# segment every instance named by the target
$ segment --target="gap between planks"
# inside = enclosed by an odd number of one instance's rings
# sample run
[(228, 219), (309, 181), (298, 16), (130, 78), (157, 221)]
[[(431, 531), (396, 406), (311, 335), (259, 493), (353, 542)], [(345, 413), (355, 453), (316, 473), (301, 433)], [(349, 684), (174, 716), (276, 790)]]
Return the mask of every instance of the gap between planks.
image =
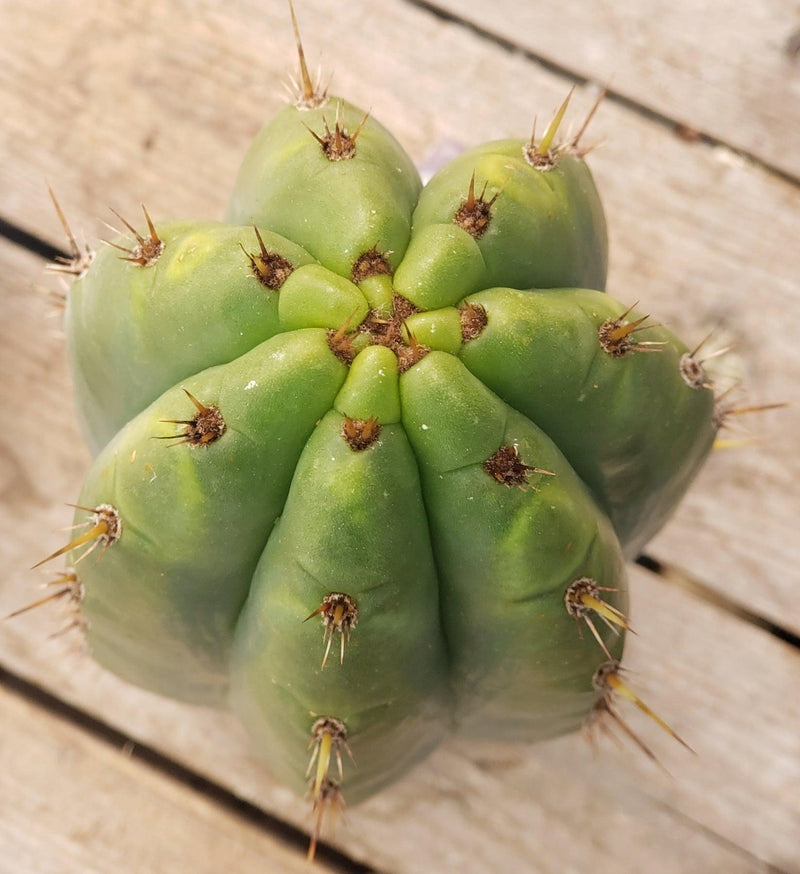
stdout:
[(800, 650), (800, 634), (748, 608), (736, 599), (724, 594), (722, 587), (714, 587), (696, 579), (678, 567), (662, 561), (646, 553), (642, 553), (635, 560), (636, 564), (659, 577), (663, 582), (684, 590), (731, 615), (770, 634), (793, 648)]
[[(607, 85), (607, 99), (678, 136), (684, 131), (691, 142), (709, 147), (722, 148), (762, 169), (769, 174), (796, 187), (800, 187), (800, 176), (745, 147), (735, 145), (724, 137), (688, 127), (685, 120), (659, 110), (611, 86), (610, 81)], [(520, 56), (549, 72), (567, 79), (580, 86), (595, 84), (603, 85), (602, 80), (580, 72), (565, 64), (544, 55), (514, 38), (505, 36), (430, 0), (402, 0), (411, 6), (421, 9), (441, 21), (455, 25), (508, 53)]]

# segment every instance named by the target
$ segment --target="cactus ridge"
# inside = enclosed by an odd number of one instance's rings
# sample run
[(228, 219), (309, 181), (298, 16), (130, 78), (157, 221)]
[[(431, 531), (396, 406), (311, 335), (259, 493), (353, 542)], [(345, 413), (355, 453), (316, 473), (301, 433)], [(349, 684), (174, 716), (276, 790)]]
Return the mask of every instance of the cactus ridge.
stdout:
[(71, 248), (67, 330), (79, 409), (95, 457), (76, 510), (77, 537), (46, 560), (68, 553), (72, 568), (51, 597), (79, 603), (93, 654), (102, 664), (134, 683), (176, 698), (232, 708), (259, 743), (277, 776), (311, 796), (316, 818), (311, 855), (326, 812), (374, 793), (425, 757), (452, 731), (479, 738), (537, 740), (610, 718), (652, 756), (614, 710), (611, 694), (627, 699), (684, 744), (621, 679), (619, 661), (629, 624), (624, 560), (663, 525), (710, 449), (721, 420), (702, 359), (665, 328), (605, 294), (608, 242), (601, 204), (576, 138), (561, 146), (555, 139), (569, 96), (541, 139), (486, 143), (454, 159), (424, 187), (404, 150), (372, 115), (327, 94), (308, 74), (292, 9), (301, 67), (295, 100), (260, 131), (240, 168), (226, 222), (147, 222), (144, 234), (122, 219), (134, 239), (117, 238), (92, 261), (77, 245), (56, 202)]

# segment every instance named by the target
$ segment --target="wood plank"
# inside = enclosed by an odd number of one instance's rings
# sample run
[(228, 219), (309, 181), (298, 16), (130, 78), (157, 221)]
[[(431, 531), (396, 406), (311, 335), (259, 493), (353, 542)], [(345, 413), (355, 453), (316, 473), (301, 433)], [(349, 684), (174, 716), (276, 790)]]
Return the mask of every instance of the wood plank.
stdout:
[[(640, 635), (631, 641), (627, 662), (634, 672), (631, 683), (700, 753), (695, 759), (633, 713), (630, 718), (675, 777), (670, 780), (634, 752), (616, 753), (607, 743), (596, 761), (579, 736), (538, 747), (499, 750), (452, 741), (402, 783), (348, 814), (346, 827), (335, 836), (345, 853), (396, 872), (457, 869), (478, 874), (495, 862), (511, 869), (553, 872), (591, 867), (595, 872), (618, 872), (621, 857), (635, 869), (657, 864), (664, 873), (692, 870), (762, 871), (766, 862), (787, 873), (800, 855), (800, 800), (794, 790), (800, 778), (800, 742), (796, 730), (800, 704), (800, 655), (796, 650), (639, 570), (634, 571), (633, 620)], [(22, 250), (0, 246), (7, 331), (0, 344), (0, 366), (13, 378), (7, 398), (12, 412), (0, 442), (2, 504), (0, 526), (14, 535), (3, 540), (0, 557), (7, 571), (0, 587), (0, 616), (32, 600), (45, 573), (25, 569), (60, 544), (63, 536), (51, 529), (68, 521), (50, 491), (74, 497), (86, 462), (68, 406), (68, 389), (60, 346), (42, 334), (33, 346), (31, 324), (44, 325), (47, 302), (26, 285), (40, 263)], [(123, 731), (298, 826), (308, 827), (307, 804), (269, 780), (233, 719), (223, 714), (178, 705), (123, 685), (84, 657), (72, 637), (46, 638), (62, 625), (57, 610), (45, 608), (0, 625), (0, 662)]]
[[(473, 874), (503, 866), (549, 874), (569, 870), (620, 871), (621, 858), (636, 871), (657, 865), (660, 873), (719, 870), (738, 872), (791, 872), (800, 851), (800, 812), (794, 787), (800, 774), (800, 742), (796, 734), (800, 663), (796, 651), (637, 572), (634, 590), (637, 625), (642, 633), (632, 644), (628, 661), (636, 687), (699, 751), (696, 759), (634, 714), (625, 713), (673, 776), (662, 774), (630, 747), (620, 752), (606, 742), (596, 759), (579, 735), (527, 749), (449, 742), (403, 782), (348, 813), (346, 826), (334, 836), (344, 852), (384, 869), (402, 872), (455, 869)], [(305, 804), (271, 782), (230, 716), (171, 703), (123, 685), (78, 654), (72, 640), (43, 641), (47, 628), (58, 627), (52, 616), (39, 615), (2, 630), (0, 657), (144, 743), (151, 744), (244, 797), (302, 827), (308, 822)]]
[(579, 77), (601, 83), (610, 82), (612, 91), (683, 126), (675, 132), (688, 138), (703, 134), (750, 154), (794, 178), (800, 177), (800, 157), (795, 146), (800, 139), (800, 92), (798, 88), (797, 10), (782, 0), (764, 0), (750, 4), (734, 4), (726, 0), (708, 0), (702, 4), (688, 0), (617, 0), (613, 3), (560, 3), (555, 0), (528, 4), (505, 0), (489, 4), (474, 0), (435, 0), (421, 4), (443, 11)]
[[(180, 3), (148, 10), (106, 2), (76, 6), (69, 16), (58, 15), (51, 0), (15, 7), (0, 59), (6, 78), (0, 97), (6, 121), (0, 179), (6, 217), (57, 240), (60, 234), (42, 179), (51, 179), (77, 226), (93, 228), (87, 216), (103, 212), (106, 202), (133, 216), (144, 199), (155, 216), (219, 215), (247, 138), (280, 103), (279, 81), (290, 68), (291, 36), (283, 11), (239, 0), (223, 13), (208, 7), (189, 15)], [(642, 305), (693, 343), (714, 327), (735, 340), (741, 364), (727, 364), (730, 372), (744, 371), (749, 402), (796, 399), (800, 375), (800, 347), (795, 343), (800, 255), (790, 241), (800, 238), (800, 196), (797, 189), (718, 149), (689, 146), (634, 113), (609, 104), (597, 117), (592, 135), (607, 144), (593, 155), (592, 164), (607, 206), (612, 243), (611, 294)], [(335, 86), (388, 122), (418, 161), (441, 144), (468, 143), (529, 129), (530, 114), (556, 106), (568, 87), (563, 79), (399, 0), (385, 0), (379, 5), (348, 4), (333, 16), (321, 0), (308, 0), (302, 17), (310, 58), (323, 57), (336, 71)], [(762, 445), (715, 457), (677, 518), (653, 544), (657, 556), (800, 633), (800, 608), (795, 593), (800, 547), (792, 532), (800, 501), (800, 455), (794, 450), (800, 426), (800, 404), (762, 418)], [(580, 118), (593, 96), (583, 92), (575, 98), (575, 117)], [(51, 83), (58, 81), (59, 101), (53, 101)], [(507, 87), (524, 80), (526, 89)]]
[[(298, 874), (309, 870), (303, 853), (126, 754), (0, 687), (0, 873), (5, 874), (108, 874), (140, 874), (144, 872), (210, 874), (233, 869), (244, 874), (261, 874), (266, 870), (282, 874)], [(321, 872), (333, 870), (324, 864), (317, 865)]]

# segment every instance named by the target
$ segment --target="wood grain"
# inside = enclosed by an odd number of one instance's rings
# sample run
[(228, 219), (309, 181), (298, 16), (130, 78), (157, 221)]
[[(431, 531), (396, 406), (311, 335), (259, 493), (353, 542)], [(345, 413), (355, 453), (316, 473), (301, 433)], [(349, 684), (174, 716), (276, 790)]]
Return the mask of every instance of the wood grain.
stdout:
[[(214, 874), (227, 869), (246, 874), (262, 874), (266, 870), (280, 874), (300, 874), (309, 870), (300, 853), (257, 827), (225, 811), (201, 795), (140, 764), (122, 749), (115, 749), (0, 687), (0, 873), (5, 874), (109, 874), (140, 874), (157, 871), (161, 874)], [(323, 874), (331, 869), (321, 863), (317, 868)]]
[(427, 5), (463, 19), (483, 31), (527, 51), (543, 62), (590, 81), (609, 84), (616, 94), (662, 116), (664, 122), (689, 141), (703, 134), (744, 152), (797, 179), (800, 175), (800, 158), (795, 147), (800, 137), (800, 55), (796, 47), (800, 25), (797, 8), (781, 0), (744, 4), (721, 0), (645, 0), (587, 3), (560, 3), (553, 0), (528, 4), (505, 0), (488, 4), (475, 0), (435, 0)]

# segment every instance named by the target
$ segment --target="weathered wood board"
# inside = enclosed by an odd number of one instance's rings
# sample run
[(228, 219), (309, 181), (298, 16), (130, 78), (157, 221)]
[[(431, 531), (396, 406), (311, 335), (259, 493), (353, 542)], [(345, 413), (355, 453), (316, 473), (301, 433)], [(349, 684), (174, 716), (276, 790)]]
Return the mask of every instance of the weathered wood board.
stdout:
[[(452, 741), (400, 785), (349, 813), (336, 838), (345, 853), (386, 871), (593, 870), (800, 872), (799, 725), (800, 657), (798, 650), (638, 569), (634, 574), (634, 637), (628, 651), (633, 684), (698, 750), (695, 758), (631, 716), (673, 776), (670, 780), (631, 749), (619, 754), (607, 742), (597, 759), (579, 737), (535, 748), (499, 750)], [(290, 32), (283, 3), (169, 4), (100, 2), (89, 6), (38, 1), (3, 10), (6, 37), (0, 44), (0, 218), (61, 243), (43, 179), (51, 181), (76, 226), (104, 235), (96, 220), (109, 204), (133, 216), (143, 199), (156, 217), (221, 215), (239, 157), (258, 124), (281, 104), (279, 81), (292, 68)], [(639, 298), (657, 317), (696, 341), (715, 325), (735, 339), (752, 400), (793, 400), (800, 382), (800, 357), (793, 335), (800, 316), (800, 255), (790, 243), (800, 237), (798, 188), (723, 149), (687, 143), (630, 109), (608, 103), (594, 121), (592, 136), (607, 142), (591, 158), (609, 217), (612, 239), (611, 292), (631, 302)], [(334, 14), (319, 0), (298, 7), (309, 56), (335, 69), (334, 89), (373, 109), (419, 161), (442, 145), (527, 133), (533, 109), (546, 116), (570, 86), (566, 79), (403, 0), (348, 4)], [(33, 286), (42, 282), (42, 261), (4, 242), (0, 246), (0, 366), (5, 427), (0, 430), (1, 559), (0, 616), (31, 600), (44, 574), (26, 569), (59, 544), (88, 459), (75, 426), (58, 322)], [(758, 425), (759, 446), (717, 452), (677, 517), (648, 548), (653, 555), (793, 631), (800, 631), (798, 513), (800, 408), (766, 414)], [(228, 716), (176, 705), (122, 685), (79, 654), (71, 637), (47, 639), (60, 620), (46, 609), (0, 625), (0, 664), (296, 826), (309, 827), (307, 805), (270, 781)], [(107, 828), (86, 844), (53, 821), (41, 768), (0, 836), (0, 868), (18, 856), (39, 870), (106, 870), (136, 835)], [(165, 834), (199, 828), (217, 849), (196, 855), (222, 864), (241, 827), (203, 798), (200, 812), (182, 789), (100, 752), (102, 763), (84, 783), (99, 818), (111, 785), (132, 804), (143, 803)], [(0, 787), (0, 808), (25, 783), (25, 763), (52, 748), (79, 750), (69, 767), (96, 753), (78, 726), (53, 726), (31, 701), (0, 699), (12, 757), (20, 763)], [(231, 858), (245, 870), (264, 855), (273, 869), (291, 871), (296, 860), (247, 827), (242, 854)], [(168, 843), (148, 857), (154, 870), (180, 870)], [(587, 89), (576, 94), (574, 118), (580, 118), (593, 97)], [(24, 812), (40, 815), (42, 827), (24, 834)], [(29, 738), (17, 738), (21, 718), (38, 727)], [(521, 46), (532, 46), (529, 24), (514, 35)], [(678, 120), (705, 125), (692, 106)], [(725, 139), (722, 113), (719, 126), (703, 128)], [(72, 868), (57, 866), (62, 852)]]
[[(162, 874), (215, 874), (226, 869), (248, 874), (298, 874), (309, 871), (301, 854), (269, 833), (220, 808), (210, 800), (130, 757), (124, 748), (114, 748), (0, 687), (0, 873), (5, 874), (92, 874), (158, 872)], [(320, 863), (321, 874), (331, 869)]]
[(756, 3), (736, 3), (729, 0), (659, 0), (583, 3), (538, 2), (534, 4), (502, 0), (488, 4), (475, 0), (434, 0), (428, 5), (467, 21), (486, 33), (531, 52), (534, 57), (572, 75), (608, 85), (616, 94), (676, 125), (687, 139), (702, 134), (721, 141), (794, 178), (800, 177), (800, 157), (796, 148), (800, 135), (800, 21), (797, 8), (782, 0), (762, 0)]

